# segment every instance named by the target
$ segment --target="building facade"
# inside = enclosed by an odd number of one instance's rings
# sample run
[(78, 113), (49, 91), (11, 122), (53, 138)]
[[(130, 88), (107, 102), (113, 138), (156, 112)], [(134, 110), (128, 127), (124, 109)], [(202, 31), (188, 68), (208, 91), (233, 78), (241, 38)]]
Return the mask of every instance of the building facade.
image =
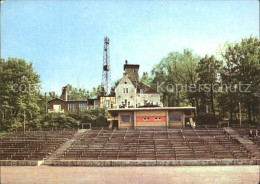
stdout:
[(130, 64), (129, 65), (127, 61), (126, 62), (124, 66), (124, 73), (122, 78), (119, 83), (115, 89), (116, 103), (116, 108), (129, 108), (150, 107), (160, 107), (163, 105), (160, 101), (160, 93), (157, 92), (148, 86), (138, 81), (139, 75), (139, 65), (134, 65)]
[(132, 128), (157, 127), (161, 127), (165, 128), (169, 127), (185, 127), (187, 124), (187, 122), (193, 123), (193, 118), (195, 110), (195, 107), (151, 107), (147, 108), (134, 108), (108, 109), (109, 112), (111, 116), (110, 121), (110, 127), (127, 128)]
[(48, 104), (49, 104), (48, 113), (62, 113), (76, 111), (83, 111), (89, 109), (93, 109), (99, 107), (100, 107), (100, 100), (98, 99), (77, 100), (68, 100), (67, 90), (67, 86), (66, 86), (62, 88), (62, 91), (61, 98), (55, 98), (49, 101)]
[(115, 96), (101, 96), (100, 99), (100, 103), (99, 107), (102, 108), (115, 108), (116, 105), (115, 100)]
[(115, 90), (116, 107), (108, 109), (111, 117), (107, 119), (110, 121), (110, 128), (131, 128), (156, 127), (162, 127), (166, 128), (175, 127), (184, 127), (188, 124), (193, 124), (193, 118), (196, 107), (163, 107), (163, 106), (160, 100), (160, 94), (156, 91), (148, 86), (140, 82), (138, 73), (139, 71), (139, 65), (130, 65), (126, 60), (124, 67), (124, 72), (123, 77), (120, 81)]
[(90, 109), (93, 109), (99, 107), (99, 100), (97, 99), (91, 99), (79, 101), (73, 100), (68, 100), (66, 101), (62, 99), (58, 98), (54, 98), (48, 102), (49, 104), (49, 105), (48, 113), (62, 113), (76, 111), (82, 111)]

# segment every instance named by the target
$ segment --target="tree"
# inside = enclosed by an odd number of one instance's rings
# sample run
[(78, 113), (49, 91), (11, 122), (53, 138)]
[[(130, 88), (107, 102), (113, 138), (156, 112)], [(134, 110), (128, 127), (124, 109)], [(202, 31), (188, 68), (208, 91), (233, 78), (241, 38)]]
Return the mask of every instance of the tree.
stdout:
[(41, 97), (39, 88), (40, 76), (36, 73), (34, 71), (32, 63), (26, 63), (26, 61), (22, 59), (12, 58), (8, 58), (7, 60), (1, 59), (0, 68), (0, 99), (1, 103), (0, 107), (1, 115), (1, 124), (2, 128), (10, 128), (21, 127), (23, 122), (25, 121), (27, 122), (35, 118), (39, 115), (40, 111), (39, 102), (41, 101)]
[(156, 65), (154, 67), (151, 73), (152, 73), (150, 81), (152, 88), (158, 89), (158, 85), (160, 87), (162, 95), (162, 99), (164, 106), (178, 106), (198, 103), (197, 93), (186, 91), (185, 87), (189, 85), (195, 84), (197, 80), (196, 68), (199, 60), (199, 56), (193, 54), (191, 50), (185, 48), (182, 53), (178, 52), (171, 52)]
[(149, 82), (150, 79), (148, 73), (149, 72), (143, 72), (142, 76), (140, 80), (140, 82), (141, 82), (146, 85), (150, 86), (150, 80)]
[(93, 87), (89, 95), (90, 98), (97, 98), (105, 94), (104, 87), (103, 85), (98, 85), (98, 87), (97, 88)]
[(214, 84), (218, 83), (217, 82), (217, 78), (221, 64), (221, 62), (215, 59), (216, 58), (212, 55), (209, 57), (207, 54), (205, 57), (201, 59), (198, 65), (197, 71), (199, 79), (198, 81), (201, 100), (205, 105), (209, 103), (211, 106), (212, 112), (215, 116), (214, 95), (215, 97), (214, 92)]
[[(198, 63), (200, 60), (200, 56), (193, 54), (192, 50), (188, 49), (184, 49), (182, 58), (184, 67), (183, 73), (185, 77), (185, 82), (190, 88), (194, 86), (195, 88), (198, 82), (198, 75), (197, 71)], [(192, 105), (192, 106), (196, 106), (197, 110), (198, 113), (199, 111), (199, 93), (197, 88), (193, 89), (195, 90), (188, 89), (190, 90), (187, 90), (186, 97)]]
[(89, 98), (90, 96), (89, 91), (86, 90), (81, 88), (75, 88), (71, 86), (73, 85), (68, 84), (67, 87), (68, 96), (68, 100), (85, 100)]
[[(226, 48), (222, 55), (226, 64), (223, 68), (223, 77), (236, 82), (236, 86), (241, 87), (237, 89), (238, 101), (243, 103), (247, 110), (248, 122), (251, 123), (252, 109), (255, 110), (256, 103), (253, 103), (253, 99), (255, 99), (257, 93), (259, 93), (259, 86), (260, 80), (259, 76), (260, 70), (260, 50), (259, 52), (260, 45), (259, 38), (250, 36), (249, 38), (242, 39), (241, 42), (232, 44), (226, 44), (225, 47)], [(246, 91), (246, 87), (249, 87)], [(257, 114), (254, 111), (253, 114)], [(238, 102), (235, 103), (238, 104)]]

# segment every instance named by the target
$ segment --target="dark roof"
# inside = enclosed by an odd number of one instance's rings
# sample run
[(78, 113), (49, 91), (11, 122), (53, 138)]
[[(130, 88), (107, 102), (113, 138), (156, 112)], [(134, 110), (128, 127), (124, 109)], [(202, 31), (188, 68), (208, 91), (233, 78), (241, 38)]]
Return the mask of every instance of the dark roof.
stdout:
[(124, 71), (125, 69), (126, 68), (139, 68), (140, 65), (129, 64), (125, 64), (124, 67)]
[(115, 92), (112, 92), (113, 94), (105, 96), (105, 95), (100, 96), (99, 98), (104, 97), (115, 97)]
[(150, 87), (146, 85), (141, 82), (137, 81), (132, 81), (133, 85), (137, 88), (137, 93), (140, 93), (140, 89), (144, 89), (144, 94), (151, 93), (159, 93), (157, 91)]
[(196, 110), (196, 107), (190, 107), (186, 106), (188, 107), (152, 107), (136, 108), (118, 108), (108, 109), (109, 112), (118, 111), (136, 111), (149, 110), (153, 111), (151, 110), (190, 110), (188, 109), (192, 110)]
[(66, 101), (60, 98), (54, 98), (50, 100), (49, 99), (48, 103), (54, 100), (59, 100), (65, 102), (88, 102), (88, 100), (68, 100)]
[(65, 102), (66, 101), (60, 98), (54, 98), (50, 100), (49, 99), (48, 103), (54, 100), (58, 100), (63, 101)]
[(87, 100), (69, 100), (66, 102), (87, 102)]

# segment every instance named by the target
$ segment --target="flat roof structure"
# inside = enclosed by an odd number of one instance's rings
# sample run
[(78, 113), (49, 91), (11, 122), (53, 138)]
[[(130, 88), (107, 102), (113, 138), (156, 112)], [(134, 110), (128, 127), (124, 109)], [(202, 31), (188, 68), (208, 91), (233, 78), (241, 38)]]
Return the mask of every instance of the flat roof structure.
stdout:
[(135, 111), (150, 110), (187, 110), (191, 109), (195, 110), (197, 108), (195, 107), (144, 107), (142, 108), (118, 108), (108, 109), (108, 111), (133, 111), (133, 110)]
[(111, 118), (107, 120), (111, 121), (110, 122), (110, 128), (131, 128), (136, 129), (134, 128), (153, 127), (183, 127), (188, 126), (193, 124), (193, 118), (196, 107), (144, 107), (142, 108), (124, 108), (108, 109), (109, 114), (110, 112)]

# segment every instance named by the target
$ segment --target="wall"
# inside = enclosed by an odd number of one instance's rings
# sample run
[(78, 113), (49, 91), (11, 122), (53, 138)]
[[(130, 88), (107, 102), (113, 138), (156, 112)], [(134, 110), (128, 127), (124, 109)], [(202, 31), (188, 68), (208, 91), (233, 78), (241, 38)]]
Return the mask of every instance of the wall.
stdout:
[[(153, 127), (166, 127), (167, 123), (167, 110), (160, 110), (152, 111), (146, 110), (148, 111), (136, 111), (136, 127), (148, 127), (152, 126)], [(142, 120), (143, 118), (147, 118), (145, 117), (150, 117), (150, 120), (146, 121)], [(161, 120), (155, 121), (155, 117), (161, 117)]]
[[(122, 79), (118, 85), (115, 90), (116, 96), (116, 107), (119, 108), (123, 101), (124, 104), (126, 98), (129, 103), (130, 101), (130, 106), (131, 106), (135, 107), (136, 103), (136, 90), (134, 86), (126, 74), (125, 73)], [(128, 88), (128, 93), (124, 93), (123, 89), (125, 88)]]
[(61, 105), (61, 110), (64, 110), (66, 113), (68, 109), (67, 103), (65, 101), (58, 99), (53, 99), (53, 100), (49, 102), (49, 110), (53, 110), (53, 105)]
[(128, 68), (128, 67), (124, 69), (126, 70), (124, 70), (126, 74), (128, 74), (129, 77), (134, 80), (137, 81), (139, 80), (139, 74), (138, 76), (139, 68), (138, 67)]
[[(185, 127), (185, 119), (184, 110), (174, 110), (162, 109), (156, 110), (158, 109), (154, 110), (133, 110), (117, 111), (118, 113), (118, 128), (132, 128), (151, 127)], [(134, 116), (134, 121), (132, 122), (128, 122), (122, 123), (121, 120), (121, 116), (124, 115), (129, 115)], [(169, 117), (169, 115), (173, 115), (175, 114), (180, 114), (181, 120), (177, 121), (171, 121)], [(192, 114), (188, 116), (191, 117), (193, 113)]]
[[(76, 108), (75, 110), (78, 111), (80, 110), (79, 105), (80, 104), (86, 104), (86, 105), (88, 109), (88, 105), (87, 102), (82, 102), (74, 101), (76, 102), (70, 101), (67, 102), (69, 107), (69, 104), (75, 104)], [(67, 110), (68, 112), (68, 107)], [(85, 110), (86, 110), (86, 109), (85, 108)]]
[(169, 116), (171, 114), (175, 115), (173, 114), (181, 114), (182, 119), (180, 120), (182, 121), (170, 121), (170, 118), (169, 121), (169, 127), (181, 127), (185, 126), (184, 123), (185, 116), (184, 115), (184, 111), (178, 110), (169, 110)]
[(52, 165), (57, 166), (73, 166), (102, 167), (108, 167), (115, 166), (119, 167), (124, 166), (150, 166), (148, 167), (155, 166), (218, 166), (225, 165), (223, 166), (230, 165), (259, 165), (260, 161), (259, 160), (245, 159), (216, 159), (214, 160), (54, 160)]
[(138, 93), (136, 99), (137, 97), (137, 103), (136, 103), (137, 105), (140, 104), (140, 106), (144, 106), (145, 105), (145, 101), (146, 101), (149, 102), (147, 101), (153, 102), (154, 105), (158, 103), (160, 107), (161, 106), (162, 106), (161, 102), (160, 101), (160, 94), (154, 93), (146, 94), (142, 94)]
[(134, 112), (132, 111), (120, 111), (118, 114), (118, 128), (134, 128), (134, 122), (121, 122), (121, 116), (123, 115), (127, 115), (134, 116)]
[(78, 111), (80, 110), (79, 108), (79, 104), (83, 104), (82, 103), (86, 104), (86, 105), (88, 109), (88, 105), (86, 101), (81, 102), (79, 101), (65, 101), (58, 99), (53, 99), (53, 100), (49, 102), (49, 112), (52, 112), (53, 108), (53, 105), (61, 105), (61, 110), (64, 110), (64, 112), (68, 112), (69, 111), (68, 108), (69, 105), (67, 104), (75, 104), (76, 108), (75, 106), (76, 109), (74, 110)]
[(116, 97), (100, 97), (100, 108), (105, 108), (103, 107), (107, 105), (105, 105), (107, 100), (109, 101), (109, 107), (107, 108), (115, 108), (116, 107), (115, 98)]

